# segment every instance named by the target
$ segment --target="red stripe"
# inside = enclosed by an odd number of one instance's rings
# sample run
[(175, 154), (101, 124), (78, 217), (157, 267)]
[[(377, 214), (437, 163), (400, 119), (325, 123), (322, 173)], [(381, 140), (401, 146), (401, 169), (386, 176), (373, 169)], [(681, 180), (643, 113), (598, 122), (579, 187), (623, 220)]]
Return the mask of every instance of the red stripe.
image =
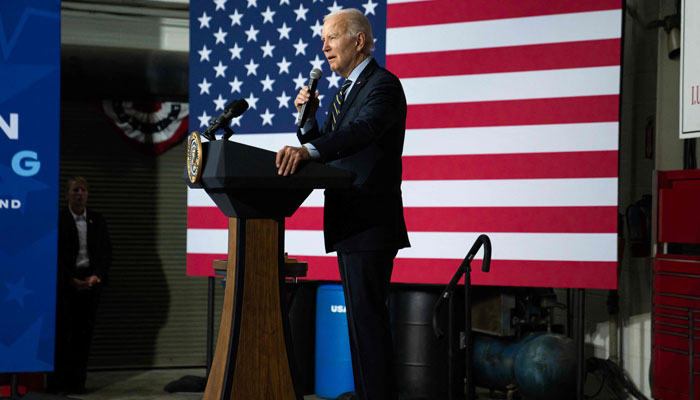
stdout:
[(464, 127), (499, 126), (553, 124), (602, 122), (618, 122), (619, 95), (594, 96), (519, 100), (414, 105), (408, 105), (407, 129), (416, 129)]
[[(409, 232), (512, 232), (555, 233), (617, 233), (617, 208), (613, 206), (601, 206), (599, 207), (444, 207), (440, 208), (422, 207), (404, 207), (404, 214)], [(188, 229), (228, 229), (228, 220), (214, 207), (188, 207)], [(302, 207), (290, 218), (286, 218), (286, 230), (323, 230), (323, 207)]]
[(589, 151), (587, 152), (567, 152), (543, 153), (458, 155), (430, 156), (403, 156), (403, 180), (456, 180), (479, 179), (547, 179), (617, 177), (618, 169), (618, 151)]
[(620, 65), (620, 57), (621, 39), (601, 40), (507, 47), (392, 55), (386, 55), (386, 67), (400, 78), (461, 75), (559, 69), (592, 67)]
[[(449, 207), (441, 208), (419, 207), (404, 207), (404, 214), (409, 231), (416, 232), (521, 232), (544, 233), (617, 233), (617, 206), (602, 206), (600, 207)], [(286, 219), (286, 229), (291, 230), (322, 230), (323, 209), (319, 207), (302, 207), (290, 218)]]
[(187, 206), (187, 229), (228, 229), (228, 218), (216, 207), (203, 207)]
[[(519, 286), (606, 289), (615, 289), (617, 285), (617, 262), (581, 262), (547, 261), (492, 260), (490, 272), (486, 273), (481, 271), (481, 260), (475, 260), (472, 264), (472, 284), (480, 285)], [(446, 259), (412, 259), (396, 258), (391, 282), (402, 283), (447, 284), (455, 273), (462, 260)], [(310, 256), (296, 255), (290, 256), (309, 263), (308, 279), (325, 280), (340, 280), (336, 256)]]
[(472, 0), (466, 1), (444, 0), (427, 1), (393, 4), (387, 6), (387, 28), (439, 24), (461, 22), (524, 17), (617, 9), (621, 9), (621, 0), (559, 0), (555, 1), (547, 0)]
[[(477, 285), (527, 286), (544, 287), (568, 287), (602, 289), (613, 289), (617, 287), (617, 262), (584, 262), (492, 260), (490, 273), (481, 273), (481, 260), (473, 260), (472, 282)], [(462, 260), (446, 259), (407, 259), (399, 258), (395, 260), (392, 282), (403, 283), (447, 284), (460, 264)], [(310, 264), (307, 279), (324, 280), (339, 280), (336, 257), (332, 255), (328, 256), (317, 256), (289, 255)], [(197, 254), (187, 254), (187, 275), (192, 276), (213, 276), (212, 261), (216, 259), (224, 259), (227, 255)]]
[(213, 260), (218, 259), (226, 259), (228, 254), (197, 254), (187, 253), (187, 276), (214, 276), (213, 264)]

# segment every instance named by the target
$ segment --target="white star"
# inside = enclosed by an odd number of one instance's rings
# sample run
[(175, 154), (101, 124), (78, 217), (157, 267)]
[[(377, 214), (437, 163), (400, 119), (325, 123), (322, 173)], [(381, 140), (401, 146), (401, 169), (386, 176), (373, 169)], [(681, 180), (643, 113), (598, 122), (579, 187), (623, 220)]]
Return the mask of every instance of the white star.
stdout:
[(312, 37), (318, 36), (321, 37), (322, 29), (322, 23), (321, 25), (319, 21), (317, 18), (315, 25), (311, 26), (310, 29), (312, 29), (313, 32)]
[(200, 89), (200, 95), (204, 94), (205, 93), (210, 94), (209, 91), (210, 86), (211, 88), (211, 83), (208, 83), (206, 79), (207, 78), (203, 78), (203, 81), (200, 83), (198, 85)]
[(234, 80), (227, 83), (231, 86), (231, 93), (237, 92), (241, 92), (241, 90), (240, 89), (243, 83), (243, 81), (239, 81), (237, 78), (237, 76), (234, 76)]
[(204, 28), (205, 26), (208, 28), (210, 27), (209, 24), (211, 17), (210, 17), (205, 13), (207, 12), (203, 12), (203, 15), (200, 17), (198, 19), (200, 23), (200, 29)]
[(295, 55), (304, 54), (305, 56), (305, 49), (308, 45), (308, 44), (303, 42), (301, 36), (298, 43), (293, 45), (293, 46), (296, 50)]
[(244, 65), (247, 70), (247, 75), (245, 76), (253, 75), (257, 75), (257, 69), (259, 66), (259, 64), (254, 63), (253, 59), (251, 57), (249, 64), (245, 65)]
[(260, 81), (263, 86), (263, 92), (267, 90), (271, 91), (272, 92), (273, 90), (272, 85), (274, 84), (275, 80), (270, 79), (269, 74), (266, 74), (266, 78), (265, 79)]
[[(298, 121), (299, 117), (299, 113), (300, 114), (297, 110), (297, 112), (292, 113), (293, 119), (294, 121)], [(315, 3), (315, 0), (314, 1)]]
[(214, 2), (216, 5), (215, 11), (220, 9), (225, 10), (225, 4), (227, 0), (214, 0)]
[(257, 7), (257, 1), (255, 0), (247, 0), (247, 8), (254, 7), (258, 8)]
[(200, 122), (200, 127), (207, 127), (209, 126), (209, 122), (211, 118), (211, 116), (207, 115), (206, 111), (203, 111), (202, 115), (196, 118), (198, 118)]
[(249, 105), (250, 108), (256, 109), (256, 105), (258, 100), (259, 100), (258, 98), (254, 97), (253, 93), (251, 92), (249, 97), (245, 99)]
[(339, 81), (341, 78), (341, 76), (337, 75), (334, 71), (331, 76), (326, 77), (326, 78), (329, 82), (329, 88), (335, 87), (339, 88)]
[(233, 118), (231, 121), (230, 126), (234, 126), (235, 125), (239, 126), (241, 125), (240, 120), (242, 119), (243, 115), (241, 115), (241, 116)]
[(320, 59), (317, 53), (315, 56), (315, 58), (312, 62), (311, 60), (310, 63), (313, 67), (314, 68), (321, 70), (324, 62), (324, 60)]
[(288, 5), (290, 5), (290, 1), (289, 3), (290, 0), (280, 0), (280, 6), (286, 3)]
[(230, 14), (229, 17), (231, 20), (231, 26), (237, 25), (241, 26), (241, 20), (244, 15), (243, 13), (239, 13), (237, 9), (234, 9), (234, 14)]
[(272, 118), (273, 118), (275, 114), (271, 113), (270, 113), (268, 108), (267, 107), (265, 113), (260, 115), (260, 116), (263, 120), (262, 124), (263, 126), (267, 124), (271, 125), (272, 127)]
[(218, 99), (214, 99), (213, 102), (214, 102), (216, 107), (215, 110), (216, 111), (220, 110), (218, 109), (224, 110), (227, 100), (223, 98), (222, 98), (221, 94), (219, 94)]
[(306, 78), (303, 77), (301, 73), (302, 72), (299, 72), (298, 77), (292, 80), (295, 82), (295, 90), (297, 90), (303, 88), (306, 84)]
[(285, 91), (283, 91), (281, 95), (281, 96), (275, 98), (278, 100), (279, 104), (278, 108), (283, 108), (281, 107), (288, 108), (289, 108), (288, 104), (291, 97), (286, 95)]
[(223, 31), (221, 27), (220, 27), (218, 31), (219, 32), (212, 34), (216, 37), (216, 41), (215, 44), (221, 43), (225, 43), (225, 37), (226, 37), (228, 33)]
[(280, 40), (284, 38), (290, 39), (289, 34), (289, 33), (292, 29), (291, 27), (287, 27), (285, 22), (284, 21), (282, 27), (278, 28), (277, 29), (277, 30), (280, 34)]
[(279, 74), (282, 74), (283, 72), (290, 73), (289, 70), (289, 65), (290, 67), (292, 63), (287, 61), (285, 56), (284, 58), (280, 61), (282, 62), (278, 62), (277, 65), (279, 68)]
[(371, 15), (376, 15), (375, 12), (375, 8), (377, 7), (378, 3), (373, 3), (372, 0), (367, 0), (369, 1), (361, 6), (365, 9), (364, 15), (365, 14), (366, 15), (373, 14)]
[(216, 77), (220, 77), (218, 76), (225, 77), (225, 71), (228, 67), (224, 65), (223, 65), (221, 61), (219, 61), (218, 65), (212, 68), (214, 68), (216, 72), (215, 78)]
[(329, 11), (329, 13), (332, 12), (343, 9), (342, 8), (342, 6), (340, 6), (336, 3), (338, 2), (334, 0), (334, 2), (332, 6), (327, 8)]
[(209, 61), (209, 55), (211, 54), (211, 50), (207, 49), (206, 45), (203, 45), (203, 46), (202, 50), (199, 50), (198, 52), (200, 56), (200, 62), (205, 61), (203, 60)]
[(253, 25), (251, 24), (250, 28), (247, 32), (246, 30), (245, 32), (247, 36), (247, 42), (252, 41), (250, 40), (257, 41), (257, 35), (260, 31), (255, 29)]
[(273, 18), (276, 12), (271, 10), (269, 6), (268, 5), (266, 11), (261, 13), (261, 14), (263, 17), (263, 24), (269, 21), (270, 23), (274, 23)]
[(306, 9), (302, 6), (304, 5), (300, 3), (299, 8), (294, 10), (294, 12), (296, 15), (296, 21), (298, 21), (301, 19), (306, 20), (306, 14), (309, 10), (310, 9)]
[(263, 51), (263, 58), (269, 55), (272, 59), (273, 55), (272, 51), (273, 51), (275, 47), (275, 46), (270, 44), (269, 40), (267, 40), (265, 46), (261, 46), (261, 48)]
[(324, 97), (326, 96), (322, 94), (319, 94), (319, 108), (322, 108), (323, 104), (323, 102), (322, 102)]
[(242, 47), (238, 47), (237, 43), (234, 43), (234, 47), (233, 48), (229, 48), (229, 50), (231, 53), (231, 60), (235, 59), (236, 58), (241, 59), (241, 53), (243, 49)]

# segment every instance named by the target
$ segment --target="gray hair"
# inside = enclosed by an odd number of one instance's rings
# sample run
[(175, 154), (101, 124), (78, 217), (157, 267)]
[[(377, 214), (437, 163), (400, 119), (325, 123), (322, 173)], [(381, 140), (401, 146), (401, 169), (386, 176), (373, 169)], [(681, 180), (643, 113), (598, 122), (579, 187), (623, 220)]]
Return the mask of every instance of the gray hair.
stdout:
[(360, 10), (353, 8), (344, 9), (336, 10), (326, 15), (323, 20), (325, 23), (328, 18), (340, 15), (346, 16), (346, 33), (350, 36), (354, 38), (361, 32), (365, 34), (366, 41), (369, 51), (373, 51), (375, 49), (371, 26), (368, 19), (365, 16)]

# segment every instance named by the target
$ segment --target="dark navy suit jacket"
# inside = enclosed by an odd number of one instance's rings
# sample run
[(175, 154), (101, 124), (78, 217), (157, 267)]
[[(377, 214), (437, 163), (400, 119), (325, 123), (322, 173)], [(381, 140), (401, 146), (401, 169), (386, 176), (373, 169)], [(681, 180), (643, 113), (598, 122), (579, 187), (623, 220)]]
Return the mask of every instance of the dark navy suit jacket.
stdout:
[(106, 223), (102, 215), (87, 208), (87, 230), (88, 254), (90, 261), (90, 267), (78, 274), (75, 263), (79, 250), (79, 242), (78, 233), (74, 219), (68, 208), (64, 207), (59, 214), (58, 245), (58, 268), (59, 284), (68, 285), (71, 278), (82, 278), (94, 274), (99, 277), (103, 285), (107, 282), (109, 269), (111, 265), (111, 243)]
[(350, 189), (329, 189), (325, 190), (324, 231), (326, 251), (348, 252), (387, 249), (398, 249), (410, 246), (403, 214), (401, 187), (402, 164), (401, 157), (403, 149), (407, 108), (405, 96), (399, 79), (372, 59), (355, 82), (342, 107), (336, 129), (331, 130), (329, 117), (320, 131), (317, 125), (303, 136), (298, 132), (300, 143), (311, 143), (320, 153), (320, 161), (332, 166), (352, 171), (355, 175), (355, 181)]

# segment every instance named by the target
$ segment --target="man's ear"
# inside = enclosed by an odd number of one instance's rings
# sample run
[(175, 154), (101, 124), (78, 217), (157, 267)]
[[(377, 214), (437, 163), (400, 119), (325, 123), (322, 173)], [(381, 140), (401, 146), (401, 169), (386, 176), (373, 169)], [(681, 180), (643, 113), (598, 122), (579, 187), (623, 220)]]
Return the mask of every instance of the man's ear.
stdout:
[(366, 44), (366, 37), (364, 32), (359, 32), (356, 36), (356, 49), (361, 52), (364, 48)]

